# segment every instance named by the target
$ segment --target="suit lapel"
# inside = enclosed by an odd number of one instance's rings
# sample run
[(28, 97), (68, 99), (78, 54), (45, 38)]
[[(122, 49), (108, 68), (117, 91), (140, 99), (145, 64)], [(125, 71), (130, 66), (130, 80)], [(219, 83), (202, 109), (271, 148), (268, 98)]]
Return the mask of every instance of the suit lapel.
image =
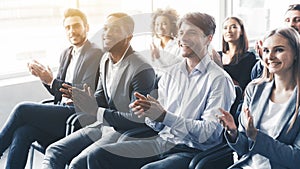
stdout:
[(124, 57), (122, 61), (120, 62), (122, 62), (118, 71), (118, 73), (119, 74), (115, 75), (113, 82), (116, 82), (112, 84), (111, 89), (111, 98), (114, 98), (115, 94), (118, 93), (117, 90), (119, 85), (126, 85), (122, 83), (120, 83), (122, 77), (128, 74), (126, 73), (125, 72), (125, 71), (129, 65), (129, 57), (127, 57), (133, 53), (133, 51), (131, 47), (130, 46)]
[[(254, 126), (259, 129), (260, 128), (259, 124), (261, 124), (261, 120), (263, 115), (266, 110), (267, 112), (267, 106), (265, 105), (269, 105), (269, 100), (271, 92), (272, 92), (272, 88), (274, 84), (274, 80), (270, 83), (266, 83), (266, 86), (259, 89), (257, 90), (263, 90), (260, 92), (256, 92), (261, 94), (257, 102), (252, 105), (253, 110), (261, 110), (255, 113), (256, 118), (255, 116), (254, 118)], [(291, 118), (295, 110), (295, 106), (296, 94), (298, 92), (293, 92), (293, 93), (290, 99), (289, 100), (288, 104), (284, 111), (285, 113), (281, 121), (276, 127), (275, 131), (277, 131), (274, 138), (278, 137), (279, 135), (287, 124), (288, 124), (288, 122)]]
[(285, 126), (289, 124), (288, 121), (289, 123), (289, 121), (292, 117), (295, 111), (295, 107), (296, 103), (295, 101), (298, 99), (296, 99), (297, 95), (296, 88), (295, 88), (293, 93), (291, 97), (290, 97), (288, 101), (288, 105), (286, 107), (284, 111), (285, 112), (284, 116), (283, 116), (281, 121), (276, 127), (275, 131), (277, 131), (274, 138), (277, 138), (283, 130)]
[(267, 108), (268, 103), (274, 82), (273, 80), (271, 83), (265, 83), (265, 87), (258, 87), (257, 91), (258, 90), (262, 90), (255, 93), (262, 93), (259, 95), (254, 96), (259, 98), (257, 100), (256, 102), (252, 104), (252, 108), (250, 110), (251, 113), (251, 110), (261, 110), (255, 113), (253, 111), (252, 115), (254, 113), (256, 117), (254, 117), (254, 126), (259, 129), (260, 128), (259, 124), (261, 123), (262, 114), (263, 115)]
[(89, 41), (86, 41), (86, 42), (83, 47), (80, 53), (80, 55), (78, 59), (76, 65), (75, 63), (75, 68), (73, 74), (74, 72), (73, 81), (74, 85), (76, 82), (74, 82), (75, 78), (76, 80), (77, 78), (78, 77), (83, 64), (86, 58), (85, 57), (86, 50), (89, 49), (90, 44), (91, 45)]
[(72, 56), (73, 46), (71, 46), (68, 51), (67, 54), (65, 62), (64, 60), (61, 76), (61, 80), (65, 80), (67, 70), (71, 60)]
[(103, 81), (101, 82), (103, 87), (104, 93), (107, 101), (108, 99), (109, 101), (109, 98), (107, 94), (107, 89), (106, 80), (106, 76), (108, 68), (108, 65), (109, 59), (110, 58), (106, 57), (104, 62), (104, 66), (100, 66), (100, 69), (103, 69), (99, 72), (101, 73), (102, 71), (101, 77), (103, 77), (101, 80)]

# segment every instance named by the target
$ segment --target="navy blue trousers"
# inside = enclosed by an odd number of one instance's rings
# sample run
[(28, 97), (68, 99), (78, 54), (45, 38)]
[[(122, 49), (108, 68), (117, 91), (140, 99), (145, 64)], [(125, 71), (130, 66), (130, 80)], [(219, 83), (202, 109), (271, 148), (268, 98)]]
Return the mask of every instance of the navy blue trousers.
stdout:
[(21, 169), (25, 168), (26, 163), (29, 150), (32, 142), (37, 141), (46, 147), (50, 144), (64, 137), (65, 135), (65, 131), (66, 121), (69, 116), (75, 112), (74, 106), (54, 105), (34, 103), (19, 103), (14, 109), (11, 113), (8, 119), (2, 129), (0, 133), (0, 155), (2, 155), (5, 150), (10, 147), (7, 160), (6, 169)]

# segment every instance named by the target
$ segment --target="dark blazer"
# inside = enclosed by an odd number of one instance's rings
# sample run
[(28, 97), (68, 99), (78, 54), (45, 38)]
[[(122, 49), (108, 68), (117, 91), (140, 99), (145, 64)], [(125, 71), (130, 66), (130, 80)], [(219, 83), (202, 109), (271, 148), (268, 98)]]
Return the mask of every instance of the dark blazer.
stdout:
[(61, 101), (62, 95), (62, 94), (59, 90), (62, 86), (63, 83), (67, 83), (72, 85), (76, 85), (77, 87), (81, 86), (85, 83), (89, 85), (91, 89), (95, 90), (98, 80), (99, 66), (100, 60), (103, 54), (103, 52), (94, 44), (87, 40), (83, 47), (74, 71), (74, 77), (72, 82), (65, 82), (65, 80), (66, 72), (70, 62), (72, 50), (73, 50), (73, 46), (72, 46), (68, 48), (63, 51), (60, 57), (60, 63), (57, 75), (57, 77), (55, 78), (51, 87), (48, 85), (43, 84), (47, 89), (54, 97), (54, 102), (55, 104)]
[(104, 54), (104, 55), (100, 63), (100, 73), (98, 86), (95, 95), (99, 107), (106, 108), (104, 112), (104, 124), (106, 125), (113, 126), (116, 130), (121, 132), (126, 130), (135, 128), (140, 127), (147, 127), (144, 123), (144, 118), (139, 118), (135, 115), (131, 111), (128, 106), (132, 102), (136, 99), (133, 92), (139, 92), (144, 95), (148, 94), (154, 89), (155, 79), (155, 74), (153, 68), (149, 64), (142, 60), (142, 56), (129, 47), (129, 48), (123, 59), (120, 64), (121, 64), (119, 72), (115, 77), (114, 82), (111, 87), (111, 97), (109, 98), (107, 94), (106, 77), (107, 68), (109, 60), (109, 54)]
[[(264, 156), (270, 160), (271, 168), (274, 169), (298, 169), (300, 165), (300, 120), (299, 110), (298, 112), (298, 116), (293, 126), (289, 132), (287, 132), (291, 122), (293, 114), (294, 114), (297, 94), (297, 89), (295, 89), (291, 97), (288, 102), (288, 105), (285, 111), (285, 114), (281, 120), (281, 122), (276, 125), (276, 131), (274, 139), (268, 135), (259, 131), (256, 138), (255, 142), (249, 140), (245, 133), (246, 118), (242, 112), (240, 119), (239, 134), (236, 143), (232, 143), (228, 142), (231, 147), (242, 157), (232, 168), (235, 166), (239, 166), (245, 162), (248, 161), (252, 154), (257, 153)], [(251, 113), (254, 118), (254, 126), (259, 129), (260, 128), (261, 118), (266, 110), (267, 105), (274, 84), (274, 80), (270, 82), (265, 82), (258, 85), (251, 82), (247, 87), (245, 93), (244, 106), (248, 106)]]

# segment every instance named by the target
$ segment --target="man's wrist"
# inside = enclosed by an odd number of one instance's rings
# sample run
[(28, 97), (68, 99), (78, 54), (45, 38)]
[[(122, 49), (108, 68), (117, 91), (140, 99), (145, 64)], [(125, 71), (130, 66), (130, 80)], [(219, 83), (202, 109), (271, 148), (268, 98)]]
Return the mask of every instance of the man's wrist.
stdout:
[(155, 121), (159, 122), (163, 122), (165, 118), (167, 112), (164, 110), (163, 112)]
[(238, 134), (238, 132), (237, 128), (235, 129), (227, 129), (226, 132), (230, 139), (230, 142), (235, 142), (237, 138)]

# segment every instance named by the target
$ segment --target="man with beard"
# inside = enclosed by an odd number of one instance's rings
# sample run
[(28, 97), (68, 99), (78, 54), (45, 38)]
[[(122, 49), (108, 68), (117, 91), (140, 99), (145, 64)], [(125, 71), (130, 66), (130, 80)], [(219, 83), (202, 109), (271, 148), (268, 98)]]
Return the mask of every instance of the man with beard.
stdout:
[(113, 169), (126, 168), (135, 169), (142, 168), (153, 169), (168, 168), (177, 169), (188, 168), (189, 163), (195, 154), (213, 147), (222, 142), (222, 135), (223, 127), (217, 122), (216, 114), (220, 114), (218, 108), (224, 106), (229, 110), (235, 98), (235, 92), (233, 83), (230, 77), (226, 72), (210, 59), (208, 52), (208, 47), (213, 37), (215, 30), (215, 23), (214, 18), (207, 14), (195, 12), (184, 15), (179, 21), (178, 27), (179, 27), (178, 39), (183, 61), (171, 67), (166, 74), (162, 75), (158, 85), (158, 100), (148, 95), (146, 97), (136, 91), (135, 95), (138, 99), (129, 105), (132, 111), (140, 118), (146, 117), (146, 123), (159, 132), (159, 136), (153, 139), (128, 141), (103, 145), (90, 151), (85, 159), (88, 167), (82, 168)]
[(71, 44), (71, 46), (63, 51), (60, 58), (60, 62), (57, 77), (53, 77), (53, 73), (49, 67), (43, 65), (37, 61), (28, 64), (28, 68), (33, 75), (39, 77), (43, 84), (54, 97), (54, 104), (26, 103), (21, 103), (17, 105), (11, 113), (6, 123), (0, 133), (0, 155), (10, 146), (7, 160), (6, 169), (21, 169), (25, 167), (30, 146), (32, 142), (37, 141), (45, 147), (51, 143), (65, 136), (65, 131), (66, 121), (69, 116), (75, 112), (73, 105), (72, 100), (62, 96), (62, 84), (67, 83), (72, 86), (81, 86), (86, 83), (91, 86), (94, 91), (98, 80), (97, 76), (98, 72), (100, 59), (103, 55), (102, 51), (93, 44), (87, 39), (87, 34), (89, 30), (89, 26), (87, 20), (86, 15), (78, 9), (67, 9), (64, 14), (63, 25), (65, 29), (66, 35)]
[[(143, 57), (132, 49), (130, 42), (133, 36), (134, 22), (131, 17), (124, 13), (114, 13), (107, 16), (104, 26), (103, 33), (103, 42), (105, 53), (100, 63), (100, 74), (99, 83), (96, 91), (93, 96), (89, 86), (85, 85), (83, 91), (67, 85), (63, 85), (70, 90), (74, 91), (72, 96), (75, 106), (78, 111), (88, 113), (97, 117), (97, 121), (93, 124), (86, 127), (54, 143), (47, 148), (42, 168), (47, 169), (63, 169), (65, 165), (70, 163), (69, 168), (87, 168), (86, 157), (90, 152), (102, 145), (116, 142), (120, 135), (127, 130), (144, 127), (147, 127), (143, 118), (140, 118), (131, 111), (128, 105), (136, 100), (134, 93), (138, 91), (142, 95), (147, 95), (154, 89), (155, 75), (153, 68), (147, 63), (142, 60)], [(110, 128), (106, 126), (111, 126)]]

